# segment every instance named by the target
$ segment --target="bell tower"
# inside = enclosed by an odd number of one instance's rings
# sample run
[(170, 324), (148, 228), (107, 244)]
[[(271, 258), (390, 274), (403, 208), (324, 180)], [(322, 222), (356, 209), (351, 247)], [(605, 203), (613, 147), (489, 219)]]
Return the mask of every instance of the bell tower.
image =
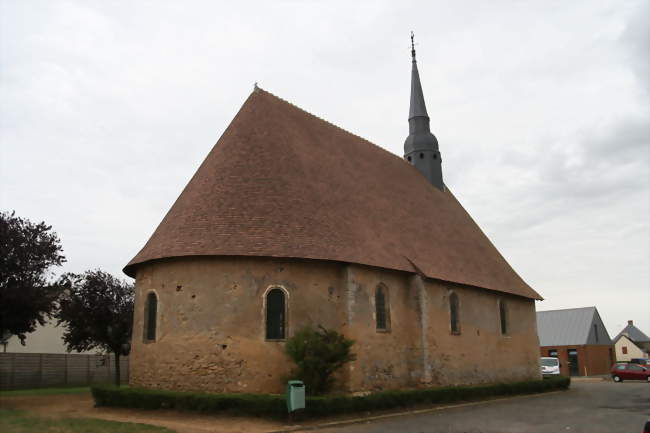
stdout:
[(426, 108), (416, 61), (416, 55), (414, 45), (414, 35), (411, 31), (411, 48), (412, 62), (411, 85), (409, 119), (409, 135), (404, 142), (404, 158), (424, 175), (431, 184), (442, 191), (445, 189), (442, 175), (441, 158), (436, 137), (430, 131), (429, 119)]

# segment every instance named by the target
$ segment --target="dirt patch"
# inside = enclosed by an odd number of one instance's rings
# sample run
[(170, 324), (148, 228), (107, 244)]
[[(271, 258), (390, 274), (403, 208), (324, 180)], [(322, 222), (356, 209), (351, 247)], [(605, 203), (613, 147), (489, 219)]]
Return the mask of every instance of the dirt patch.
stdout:
[(254, 418), (217, 416), (167, 410), (148, 411), (116, 408), (95, 407), (91, 394), (83, 394), (35, 396), (0, 397), (0, 407), (18, 409), (28, 411), (38, 416), (53, 417), (97, 418), (107, 420), (142, 423), (166, 427), (181, 433), (259, 433), (282, 429), (283, 425), (276, 422)]

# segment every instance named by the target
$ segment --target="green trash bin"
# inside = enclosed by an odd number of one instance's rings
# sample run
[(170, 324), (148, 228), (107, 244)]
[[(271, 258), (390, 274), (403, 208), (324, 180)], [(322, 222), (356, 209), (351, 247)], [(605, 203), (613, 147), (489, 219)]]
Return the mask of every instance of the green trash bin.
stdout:
[(305, 409), (305, 386), (303, 382), (299, 380), (290, 380), (287, 384), (287, 404), (288, 412), (292, 412), (298, 409)]

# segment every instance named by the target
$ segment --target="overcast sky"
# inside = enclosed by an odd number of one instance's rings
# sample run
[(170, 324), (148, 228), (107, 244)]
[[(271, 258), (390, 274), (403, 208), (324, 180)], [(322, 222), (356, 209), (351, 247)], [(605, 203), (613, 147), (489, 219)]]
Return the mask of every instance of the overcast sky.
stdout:
[(420, 73), (433, 131), (439, 139), (446, 183), (519, 274), (546, 299), (537, 303), (538, 310), (596, 305), (612, 337), (631, 320), (650, 335), (650, 30), (650, 1), (510, 1), (344, 2), (84, 1), (0, 1), (0, 207), (36, 221), (46, 220), (60, 234), (68, 261), (64, 270), (77, 272), (98, 267), (124, 277), (120, 269), (138, 252), (257, 83), (263, 88), (400, 156), (406, 136), (410, 79), (409, 31), (415, 30)]

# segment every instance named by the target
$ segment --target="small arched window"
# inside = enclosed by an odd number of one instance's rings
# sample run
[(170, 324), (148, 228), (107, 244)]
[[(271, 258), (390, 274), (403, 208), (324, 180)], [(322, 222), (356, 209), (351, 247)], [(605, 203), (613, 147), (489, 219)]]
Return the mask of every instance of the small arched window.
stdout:
[(505, 336), (508, 332), (508, 315), (507, 306), (505, 302), (501, 300), (499, 302), (499, 308), (500, 324), (501, 334)]
[(285, 294), (281, 288), (273, 288), (266, 294), (266, 340), (285, 340), (286, 320), (286, 305)]
[(150, 292), (147, 296), (145, 307), (145, 340), (150, 341), (155, 341), (156, 337), (157, 315), (157, 297), (154, 292)]
[(376, 310), (375, 314), (376, 322), (376, 329), (379, 331), (388, 331), (390, 328), (390, 315), (388, 299), (388, 289), (382, 284), (377, 286), (375, 293), (375, 306)]
[(458, 295), (454, 292), (452, 292), (449, 298), (450, 318), (450, 325), (452, 334), (459, 335), (460, 333), (459, 303)]

